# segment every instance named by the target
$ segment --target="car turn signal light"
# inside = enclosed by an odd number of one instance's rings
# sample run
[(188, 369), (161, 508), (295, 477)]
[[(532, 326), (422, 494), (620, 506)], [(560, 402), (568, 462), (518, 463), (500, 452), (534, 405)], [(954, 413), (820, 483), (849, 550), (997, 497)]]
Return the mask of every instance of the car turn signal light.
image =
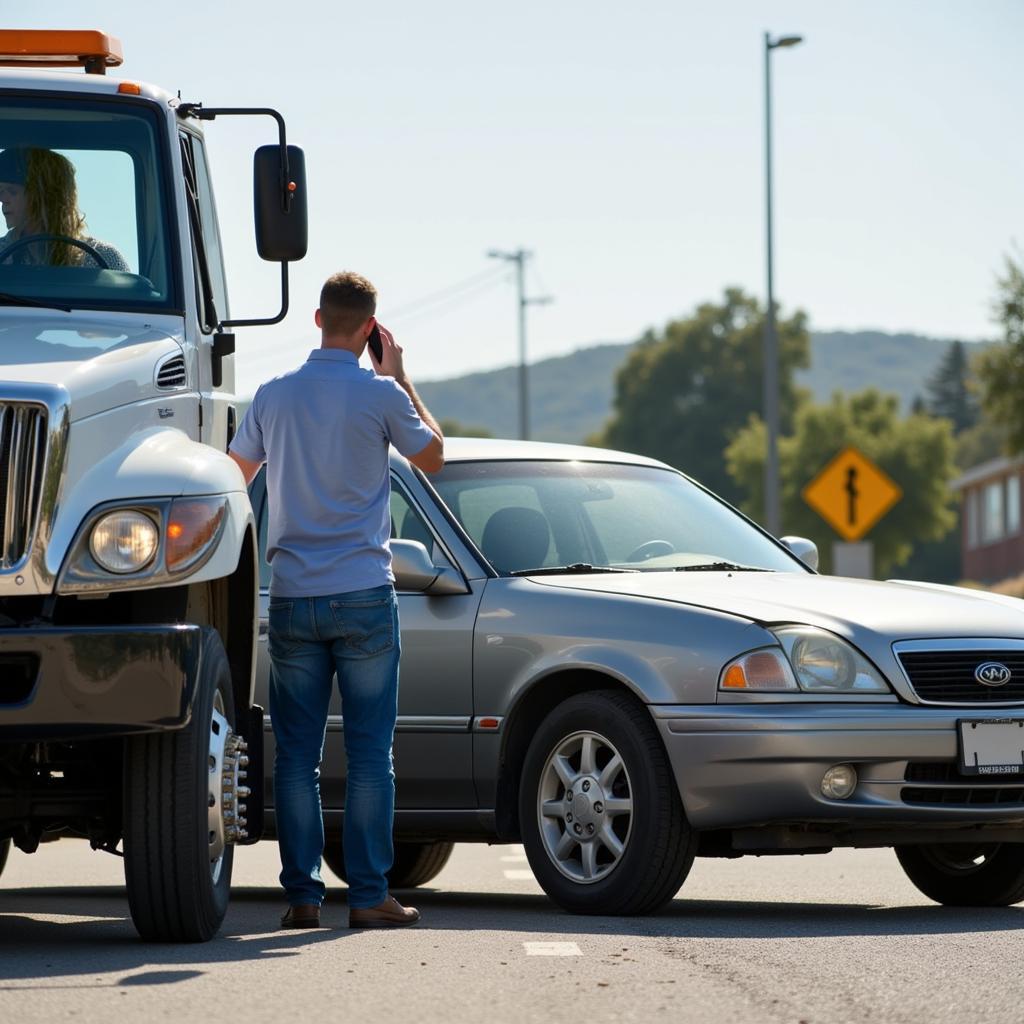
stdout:
[(225, 517), (226, 503), (223, 497), (177, 498), (171, 505), (166, 531), (166, 567), (169, 572), (180, 572), (190, 567), (210, 548), (218, 534)]
[(741, 656), (726, 666), (722, 673), (719, 686), (723, 690), (768, 691), (786, 691), (799, 689), (787, 660), (781, 650), (761, 649)]

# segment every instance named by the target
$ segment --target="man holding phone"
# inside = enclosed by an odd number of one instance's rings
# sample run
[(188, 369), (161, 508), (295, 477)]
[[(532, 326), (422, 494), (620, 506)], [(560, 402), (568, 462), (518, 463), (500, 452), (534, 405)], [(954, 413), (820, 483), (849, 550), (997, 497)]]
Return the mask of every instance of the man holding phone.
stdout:
[[(365, 277), (345, 271), (331, 276), (323, 286), (315, 319), (323, 340), (301, 367), (261, 385), (229, 449), (248, 485), (265, 461), (267, 468), (268, 525), (267, 554), (272, 570), (269, 617), (270, 711), (276, 742), (274, 774), (276, 822), (282, 863), (281, 881), (289, 901), (282, 928), (318, 927), (325, 887), (319, 872), (324, 836), (318, 780), (334, 674), (341, 690), (348, 769), (343, 842), (349, 885), (349, 927), (398, 927), (416, 923), (419, 911), (401, 906), (387, 891), (386, 874), (393, 862), (394, 781), (392, 747), (397, 708), (400, 636), (389, 545), (390, 527), (389, 444), (426, 473), (443, 467), (443, 433), (418, 396), (404, 368), (401, 348), (375, 318), (377, 291)], [(380, 350), (371, 352), (372, 372), (357, 363), (372, 334)]]

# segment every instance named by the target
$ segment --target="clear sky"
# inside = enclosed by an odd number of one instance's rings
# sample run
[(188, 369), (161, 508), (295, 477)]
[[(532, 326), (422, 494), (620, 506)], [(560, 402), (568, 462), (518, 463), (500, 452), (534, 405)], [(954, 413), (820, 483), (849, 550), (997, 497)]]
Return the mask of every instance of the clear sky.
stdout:
[[(853, 2), (525, 0), (503, 5), (467, 0), (179, 2), (169, 7), (121, 0), (51, 0), (3, 12), (3, 27), (101, 28), (123, 40), (123, 75), (153, 82), (210, 105), (273, 105), (284, 113), (292, 141), (306, 149), (310, 196), (311, 252), (293, 268), (293, 309), (282, 325), (239, 332), (239, 391), (298, 363), (318, 340), (311, 320), (321, 280), (334, 269), (359, 269), (378, 284), (381, 322), (392, 324), (416, 379), (438, 378), (516, 361), (515, 297), (508, 269), (484, 257), (488, 248), (534, 250), (529, 289), (556, 301), (529, 311), (531, 360), (603, 341), (627, 341), (737, 284), (764, 296), (762, 31), (804, 34), (803, 46), (775, 52), (776, 294), (785, 309), (804, 308), (816, 329), (876, 328), (972, 339), (993, 334), (988, 311), (1000, 262), (1024, 230), (1024, 134), (1020, 130), (1024, 4), (1017, 0), (863, 0)], [(269, 121), (252, 128), (220, 121), (208, 128), (235, 317), (275, 312), (277, 268), (256, 258), (251, 223), (251, 150), (273, 137)], [(476, 277), (476, 283), (429, 304), (418, 301)]]

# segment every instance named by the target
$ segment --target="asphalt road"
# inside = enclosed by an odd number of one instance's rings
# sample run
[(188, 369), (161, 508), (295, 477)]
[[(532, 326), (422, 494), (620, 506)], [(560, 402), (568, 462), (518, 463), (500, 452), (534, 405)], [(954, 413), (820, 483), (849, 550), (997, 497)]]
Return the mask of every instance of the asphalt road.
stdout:
[(541, 893), (518, 847), (459, 846), (443, 873), (427, 888), (405, 896), (424, 912), (420, 927), (399, 932), (349, 932), (342, 884), (331, 885), (321, 931), (278, 932), (277, 848), (269, 842), (238, 853), (233, 904), (219, 938), (207, 945), (162, 947), (140, 943), (129, 920), (118, 860), (67, 840), (29, 857), (14, 851), (0, 884), (0, 1021), (262, 1021), (514, 1022), (679, 1021), (719, 1022), (895, 1022), (1018, 1022), (1021, 1018), (1024, 909), (954, 910), (931, 905), (904, 879), (890, 851), (838, 852), (826, 856), (698, 861), (680, 897), (658, 916), (638, 919), (572, 917), (556, 909)]

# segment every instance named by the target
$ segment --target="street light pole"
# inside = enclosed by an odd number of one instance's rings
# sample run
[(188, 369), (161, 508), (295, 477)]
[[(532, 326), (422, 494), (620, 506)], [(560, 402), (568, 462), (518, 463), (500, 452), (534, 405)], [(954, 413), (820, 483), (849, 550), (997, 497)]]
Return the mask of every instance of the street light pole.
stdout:
[(791, 35), (772, 41), (770, 33), (765, 32), (764, 38), (765, 159), (766, 217), (766, 262), (767, 302), (764, 325), (763, 352), (763, 409), (767, 439), (764, 486), (764, 526), (775, 537), (781, 532), (781, 496), (778, 447), (780, 428), (779, 356), (775, 314), (773, 270), (771, 72), (771, 52), (776, 48), (796, 46), (803, 37)]
[(527, 297), (525, 293), (525, 262), (532, 256), (531, 252), (521, 248), (514, 251), (491, 250), (486, 254), (490, 258), (501, 259), (515, 264), (517, 292), (519, 365), (518, 372), (519, 437), (524, 440), (529, 439), (529, 390), (527, 348), (527, 306), (545, 304), (552, 301), (551, 296)]

